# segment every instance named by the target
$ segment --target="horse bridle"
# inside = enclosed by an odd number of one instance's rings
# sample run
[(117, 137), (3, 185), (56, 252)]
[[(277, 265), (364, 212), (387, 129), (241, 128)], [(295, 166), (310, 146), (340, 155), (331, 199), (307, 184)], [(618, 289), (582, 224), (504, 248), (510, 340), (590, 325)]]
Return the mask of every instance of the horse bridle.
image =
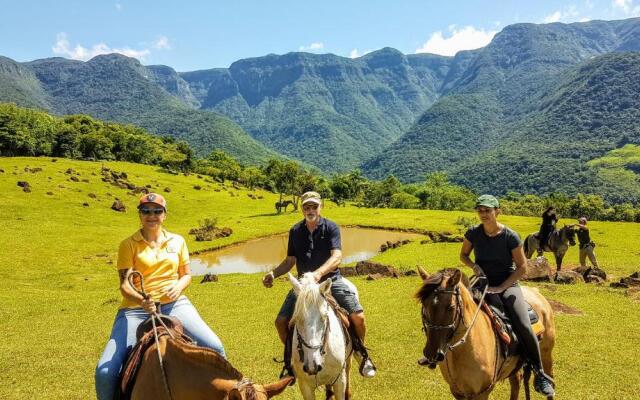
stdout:
[(438, 288), (433, 291), (436, 298), (443, 294), (455, 295), (455, 301), (454, 316), (451, 323), (447, 325), (440, 325), (431, 323), (427, 318), (424, 303), (422, 305), (422, 318), (423, 332), (428, 336), (428, 329), (437, 330), (451, 329), (451, 332), (447, 339), (447, 344), (459, 326), (461, 321), (464, 323), (462, 316), (461, 294), (459, 289), (457, 286), (452, 290), (442, 289)]
[(322, 341), (320, 345), (311, 345), (306, 342), (300, 333), (300, 331), (297, 327), (295, 328), (298, 342), (297, 348), (299, 355), (301, 361), (304, 361), (304, 352), (303, 347), (312, 350), (320, 350), (321, 355), (325, 356), (328, 334), (330, 329), (329, 326), (329, 318), (328, 315), (325, 319), (325, 323), (322, 336)]
[[(422, 304), (422, 317), (423, 331), (428, 340), (428, 329), (432, 329), (436, 330), (443, 329), (450, 329), (451, 331), (447, 338), (444, 354), (447, 352), (452, 350), (466, 342), (467, 337), (473, 326), (484, 302), (488, 289), (488, 285), (485, 285), (481, 298), (478, 304), (477, 309), (470, 324), (467, 326), (464, 319), (461, 295), (459, 287), (457, 286), (452, 290), (436, 288), (433, 293), (437, 296), (441, 294), (450, 294), (455, 295), (456, 303), (454, 311), (455, 313), (451, 324), (447, 325), (438, 325), (430, 323), (426, 316), (424, 302)], [(453, 344), (448, 344), (459, 327), (461, 322), (467, 328), (462, 338)], [(472, 282), (471, 286), (473, 286), (478, 279), (487, 279), (483, 276), (479, 276)]]
[[(238, 381), (232, 388), (231, 391), (236, 390), (240, 393), (244, 392), (243, 391), (247, 392), (247, 387), (252, 387), (253, 392), (267, 394), (267, 391), (263, 389), (257, 389), (253, 384), (252, 380), (248, 378), (242, 378), (244, 379)], [(226, 398), (225, 396), (225, 400), (226, 399), (230, 398), (228, 393)], [(248, 399), (255, 398), (256, 397), (252, 397)]]
[[(322, 356), (326, 355), (326, 349), (328, 337), (330, 330), (330, 319), (328, 314), (325, 319), (325, 325), (323, 330), (322, 341), (321, 345), (313, 346), (306, 342), (300, 333), (299, 328), (295, 327), (298, 343), (297, 348), (301, 362), (304, 362), (304, 352), (303, 347), (312, 350), (320, 350)], [(341, 370), (336, 376), (336, 377), (330, 385), (332, 386), (340, 377), (342, 372), (346, 367), (347, 359), (351, 354), (350, 352), (345, 359), (344, 363)], [(346, 341), (349, 334), (343, 330)], [(334, 314), (337, 311), (333, 310)], [(332, 309), (331, 307), (328, 308)]]

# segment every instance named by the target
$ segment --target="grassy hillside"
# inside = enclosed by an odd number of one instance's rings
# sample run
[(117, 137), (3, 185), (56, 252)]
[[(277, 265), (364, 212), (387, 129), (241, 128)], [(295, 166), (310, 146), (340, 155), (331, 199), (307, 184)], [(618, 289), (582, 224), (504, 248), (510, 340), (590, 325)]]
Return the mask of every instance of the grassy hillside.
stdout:
[(48, 97), (44, 91), (39, 81), (31, 70), (8, 58), (0, 56), (0, 102), (14, 102), (27, 107), (33, 107), (43, 109), (49, 109), (50, 105)]
[[(119, 241), (137, 229), (136, 197), (101, 180), (101, 163), (44, 158), (0, 158), (0, 190), (2, 194), (0, 241), (6, 248), (0, 255), (0, 328), (5, 335), (0, 345), (0, 399), (85, 399), (93, 397), (93, 370), (106, 342), (119, 299), (114, 262)], [(635, 361), (640, 313), (636, 298), (626, 296), (622, 291), (587, 285), (568, 286), (540, 285), (541, 292), (549, 297), (581, 310), (583, 316), (557, 315), (558, 337), (556, 369), (559, 398), (600, 399), (632, 398), (640, 389)], [(161, 191), (169, 187), (167, 229), (185, 236), (191, 251), (285, 231), (301, 217), (296, 213), (274, 214), (276, 194), (254, 191), (265, 199), (252, 201), (248, 191), (205, 181), (195, 176), (161, 174), (154, 167), (110, 161), (103, 166), (128, 175), (129, 182)], [(417, 278), (371, 281), (355, 278), (368, 318), (370, 348), (381, 370), (377, 378), (367, 382), (356, 376), (353, 384), (356, 398), (379, 399), (422, 398), (449, 399), (448, 391), (439, 373), (415, 365), (425, 341), (420, 330), (419, 308), (412, 297), (419, 285)], [(222, 338), (233, 365), (258, 382), (275, 380), (279, 367), (270, 360), (281, 352), (272, 323), (289, 284), (280, 280), (272, 290), (261, 288), (258, 275), (231, 275), (208, 285), (192, 284), (187, 293), (206, 320)], [(473, 216), (462, 212), (344, 208), (328, 204), (324, 214), (342, 224), (456, 231), (455, 221), (461, 216)], [(637, 269), (639, 224), (590, 222), (597, 253), (604, 269), (620, 277)], [(377, 260), (407, 268), (420, 264), (431, 270), (457, 264), (458, 244), (421, 245), (416, 243), (377, 256)], [(213, 216), (234, 231), (232, 236), (213, 242), (196, 242), (186, 232), (200, 220)], [(523, 235), (538, 228), (534, 218), (504, 216), (503, 221)], [(120, 214), (109, 208), (115, 197), (123, 199), (129, 211)], [(300, 399), (297, 389), (288, 389), (281, 399)], [(577, 250), (572, 247), (567, 256), (568, 263), (577, 263)], [(16, 181), (29, 181), (32, 192), (23, 192)], [(501, 384), (493, 398), (505, 398), (507, 388)], [(28, 172), (24, 169), (43, 168), (38, 172)]]
[(103, 120), (134, 124), (158, 135), (168, 135), (190, 142), (201, 156), (216, 148), (223, 149), (243, 162), (256, 163), (278, 155), (257, 142), (235, 123), (220, 114), (196, 110), (191, 108), (165, 90), (161, 85), (169, 85), (165, 71), (155, 67), (147, 70), (138, 60), (117, 54), (96, 56), (87, 62), (76, 61), (59, 58), (42, 59), (23, 64), (24, 68), (33, 71), (52, 100), (50, 111), (59, 114), (86, 114)]
[(640, 20), (636, 18), (622, 21), (595, 21), (571, 24), (518, 24), (505, 27), (486, 48), (479, 49), (464, 71), (438, 101), (422, 115), (408, 132), (378, 155), (365, 163), (363, 169), (367, 175), (379, 178), (391, 173), (405, 181), (418, 181), (428, 172), (443, 170), (449, 173), (453, 181), (479, 192), (506, 193), (510, 191), (543, 194), (560, 191), (568, 193), (595, 192), (615, 201), (621, 201), (614, 191), (603, 192), (606, 186), (585, 163), (617, 147), (621, 141), (636, 143), (640, 140), (636, 123), (638, 116), (637, 85)]
[(187, 81), (204, 109), (217, 111), (231, 118), (267, 146), (281, 153), (307, 162), (325, 171), (344, 171), (355, 167), (397, 138), (409, 128), (417, 116), (430, 106), (438, 96), (438, 90), (447, 76), (452, 58), (427, 54), (405, 55), (395, 49), (385, 48), (356, 59), (351, 59), (330, 54), (293, 53), (244, 59), (233, 63), (229, 68), (182, 73), (181, 77)]

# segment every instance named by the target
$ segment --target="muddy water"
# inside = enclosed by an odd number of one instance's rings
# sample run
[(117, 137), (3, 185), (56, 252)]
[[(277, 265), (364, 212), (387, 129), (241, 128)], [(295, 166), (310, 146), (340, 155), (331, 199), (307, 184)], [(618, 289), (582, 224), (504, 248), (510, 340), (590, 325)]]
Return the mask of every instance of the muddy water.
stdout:
[[(266, 238), (258, 239), (227, 247), (214, 251), (191, 256), (191, 270), (193, 275), (239, 273), (255, 273), (269, 271), (279, 264), (286, 256), (288, 234), (284, 234)], [(414, 240), (423, 238), (422, 235), (417, 234), (376, 229), (358, 228), (341, 228), (343, 255), (343, 263), (355, 262), (369, 259), (379, 252), (381, 245), (388, 241), (393, 242), (406, 239)]]

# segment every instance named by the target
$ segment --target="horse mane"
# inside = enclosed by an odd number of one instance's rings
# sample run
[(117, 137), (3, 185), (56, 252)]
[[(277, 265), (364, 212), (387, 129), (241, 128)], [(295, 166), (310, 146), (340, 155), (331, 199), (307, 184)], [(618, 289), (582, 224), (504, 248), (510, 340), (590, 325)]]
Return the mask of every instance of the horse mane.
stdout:
[[(445, 268), (429, 276), (422, 286), (415, 295), (415, 298), (421, 302), (423, 302), (432, 294), (434, 290), (440, 286), (445, 278), (451, 278), (455, 272), (460, 270), (454, 268)], [(469, 286), (469, 279), (463, 272), (462, 275), (461, 282), (467, 289)]]
[(171, 341), (174, 345), (182, 350), (187, 357), (200, 363), (210, 365), (212, 364), (221, 368), (223, 372), (228, 373), (231, 377), (233, 379), (241, 380), (244, 376), (236, 369), (223, 357), (212, 349), (198, 346), (182, 341), (168, 338), (167, 341)]
[(301, 319), (305, 319), (312, 307), (319, 307), (322, 303), (326, 301), (318, 289), (319, 285), (315, 283), (315, 279), (312, 273), (305, 273), (300, 280), (302, 286), (300, 291), (297, 295), (297, 300), (295, 304), (294, 312), (291, 318), (292, 323)]

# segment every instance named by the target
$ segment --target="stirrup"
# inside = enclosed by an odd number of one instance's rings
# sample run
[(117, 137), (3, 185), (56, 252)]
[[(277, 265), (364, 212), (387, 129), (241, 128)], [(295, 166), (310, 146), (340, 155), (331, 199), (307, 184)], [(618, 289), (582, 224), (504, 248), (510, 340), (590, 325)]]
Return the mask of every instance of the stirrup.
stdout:
[(535, 372), (534, 383), (534, 390), (537, 392), (546, 396), (555, 396), (555, 383), (552, 378), (545, 373), (541, 371), (536, 373)]
[[(359, 367), (359, 372), (361, 376), (369, 378), (375, 376), (375, 372), (377, 372), (377, 368), (371, 359), (367, 356), (368, 357), (362, 357), (362, 360)], [(373, 369), (374, 373), (374, 375), (372, 376), (368, 376), (364, 374), (364, 369), (365, 363), (368, 361), (371, 365)]]

